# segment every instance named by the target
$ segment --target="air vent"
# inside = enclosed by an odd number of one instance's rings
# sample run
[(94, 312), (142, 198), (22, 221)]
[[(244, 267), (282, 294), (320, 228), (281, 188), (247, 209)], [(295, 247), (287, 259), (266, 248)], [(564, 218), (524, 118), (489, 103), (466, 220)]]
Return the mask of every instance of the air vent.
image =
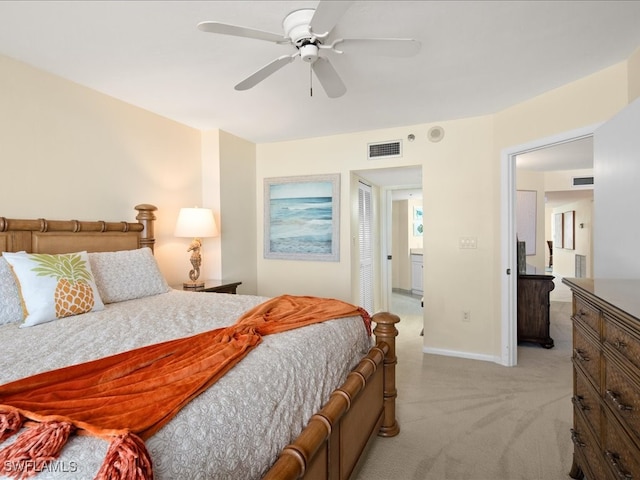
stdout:
[(368, 144), (368, 159), (374, 159), (386, 158), (401, 157), (402, 155), (402, 144), (400, 140), (395, 141), (378, 143), (372, 143)]
[(592, 176), (585, 176), (583, 177), (573, 177), (572, 180), (572, 186), (575, 187), (590, 187), (594, 185), (594, 177)]

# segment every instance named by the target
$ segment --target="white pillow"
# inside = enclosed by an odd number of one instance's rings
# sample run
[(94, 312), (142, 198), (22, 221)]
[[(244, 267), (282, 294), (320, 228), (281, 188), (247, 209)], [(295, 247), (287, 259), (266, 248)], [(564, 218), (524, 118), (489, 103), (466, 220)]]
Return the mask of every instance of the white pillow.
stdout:
[(9, 265), (4, 257), (0, 255), (0, 325), (17, 322), (23, 320), (23, 313), (19, 290), (14, 276)]
[(161, 273), (156, 260), (150, 248), (145, 247), (139, 249), (122, 251), (89, 253), (89, 259), (100, 296), (105, 304), (118, 302), (165, 293), (171, 289)]
[(25, 319), (21, 327), (31, 326), (61, 318), (79, 314), (103, 309), (104, 305), (97, 290), (86, 251), (73, 253), (53, 255), (49, 254), (3, 253), (4, 257), (12, 268), (17, 280), (25, 311)]

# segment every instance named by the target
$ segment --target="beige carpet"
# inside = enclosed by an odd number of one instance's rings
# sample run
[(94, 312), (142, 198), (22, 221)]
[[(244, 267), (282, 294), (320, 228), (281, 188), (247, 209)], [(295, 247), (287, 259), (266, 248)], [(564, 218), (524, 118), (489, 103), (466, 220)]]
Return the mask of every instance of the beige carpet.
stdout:
[(553, 480), (568, 479), (573, 450), (570, 435), (572, 417), (571, 392), (572, 388), (570, 302), (552, 302), (551, 334), (556, 346), (548, 350), (536, 345), (519, 345), (518, 350), (518, 366), (510, 368), (487, 362), (447, 357), (422, 353), (422, 339), (419, 335), (423, 323), (418, 301), (395, 295), (392, 311), (398, 311), (402, 320), (399, 326), (397, 380), (398, 397), (397, 415), (402, 431), (395, 438), (376, 438), (353, 479), (360, 480)]

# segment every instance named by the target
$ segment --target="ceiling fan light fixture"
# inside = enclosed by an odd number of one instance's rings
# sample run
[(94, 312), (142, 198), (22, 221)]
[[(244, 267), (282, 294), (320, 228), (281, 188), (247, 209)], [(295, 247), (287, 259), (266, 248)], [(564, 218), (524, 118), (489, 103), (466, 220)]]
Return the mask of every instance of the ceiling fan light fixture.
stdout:
[(318, 50), (319, 52), (318, 46), (312, 43), (308, 43), (310, 44), (302, 45), (299, 49), (300, 55), (303, 61), (309, 63), (313, 63), (318, 57)]

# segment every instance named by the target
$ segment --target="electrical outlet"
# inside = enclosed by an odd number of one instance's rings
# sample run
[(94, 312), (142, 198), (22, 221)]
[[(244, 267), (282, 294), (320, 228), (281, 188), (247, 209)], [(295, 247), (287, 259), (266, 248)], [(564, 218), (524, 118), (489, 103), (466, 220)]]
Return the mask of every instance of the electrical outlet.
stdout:
[(465, 322), (470, 322), (470, 311), (463, 311), (462, 314), (462, 321)]

